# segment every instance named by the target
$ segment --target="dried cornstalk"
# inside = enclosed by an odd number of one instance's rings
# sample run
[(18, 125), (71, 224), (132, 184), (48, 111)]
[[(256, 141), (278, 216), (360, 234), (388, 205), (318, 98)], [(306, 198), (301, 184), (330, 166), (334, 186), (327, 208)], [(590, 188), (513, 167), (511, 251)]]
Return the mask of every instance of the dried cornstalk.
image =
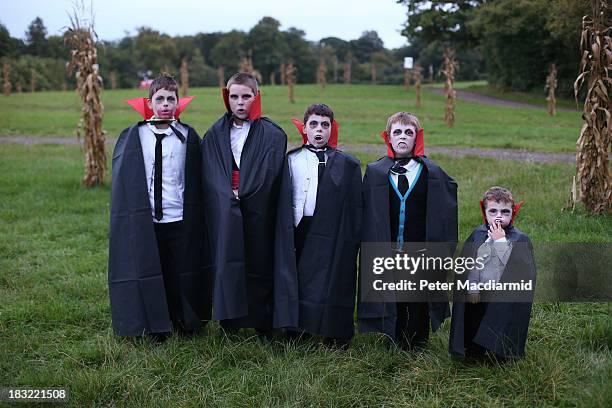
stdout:
[(447, 48), (444, 53), (444, 57), (443, 66), (440, 72), (445, 75), (446, 79), (444, 88), (445, 100), (445, 111), (444, 120), (448, 127), (453, 127), (455, 120), (456, 91), (454, 89), (454, 80), (456, 71), (458, 67), (458, 64), (454, 57), (454, 50)]
[(275, 84), (276, 86), (276, 82), (275, 73), (273, 70), (270, 74), (270, 85), (274, 86)]
[(225, 76), (224, 67), (222, 66), (220, 66), (217, 68), (217, 72), (218, 84), (220, 88), (224, 88), (226, 84), (225, 81)]
[(280, 73), (281, 85), (286, 85), (286, 64), (283, 62), (282, 62), (279, 67)]
[(404, 71), (404, 88), (407, 92), (409, 89), (411, 76), (410, 74), (410, 70), (405, 68)]
[(11, 94), (12, 86), (11, 82), (10, 81), (10, 68), (9, 64), (5, 62), (3, 65), (3, 91), (4, 95), (8, 96)]
[(322, 87), (320, 88), (325, 89), (326, 83), (326, 78), (327, 66), (323, 57), (321, 57), (320, 60), (318, 69), (317, 74), (317, 83)]
[(556, 67), (553, 62), (550, 66), (548, 77), (547, 75), (546, 80), (545, 90), (548, 90), (548, 94), (546, 98), (547, 104), (547, 109), (550, 116), (556, 116), (556, 104), (555, 91), (557, 87), (557, 72)]
[(22, 93), (23, 91), (21, 82), (17, 82), (16, 87), (16, 92), (18, 93)]
[(102, 90), (102, 79), (98, 71), (96, 43), (97, 35), (93, 27), (93, 19), (90, 24), (82, 23), (76, 11), (70, 18), (71, 24), (64, 41), (71, 47), (71, 58), (68, 65), (68, 69), (75, 72), (75, 77), (77, 85), (77, 91), (83, 101), (83, 106), (81, 110), (81, 118), (77, 127), (77, 137), (79, 141), (83, 135), (83, 148), (85, 156), (85, 173), (83, 181), (86, 186), (90, 187), (103, 184), (106, 168), (105, 139), (105, 133), (102, 129), (102, 121), (104, 109), (100, 99), (100, 94)]
[(338, 59), (336, 55), (333, 56), (333, 60), (334, 66), (333, 64), (334, 79), (334, 83), (338, 83)]
[(180, 71), (181, 85), (180, 92), (182, 96), (187, 96), (188, 94), (189, 82), (189, 75), (187, 58), (183, 58), (181, 64)]
[(577, 200), (581, 199), (587, 211), (596, 214), (612, 212), (612, 180), (608, 158), (612, 143), (612, 121), (611, 117), (612, 107), (611, 95), (612, 89), (612, 22), (610, 16), (610, 8), (606, 0), (591, 0), (592, 15), (583, 17), (581, 39), (581, 47), (582, 57), (579, 68), (579, 74), (574, 84), (576, 102), (580, 91), (586, 83), (586, 93), (583, 108), (583, 125), (577, 143), (577, 152), (576, 156), (577, 176), (574, 180), (572, 190), (577, 189), (575, 184), (579, 184), (580, 198), (576, 194), (571, 194), (567, 207), (574, 209)]
[(343, 76), (344, 84), (350, 84), (351, 82), (351, 77), (352, 59), (352, 55), (349, 53), (346, 60), (344, 64), (344, 69)]
[(429, 83), (432, 84), (434, 83), (434, 69), (432, 64), (430, 64), (429, 67)]
[(31, 68), (30, 86), (31, 92), (35, 92), (37, 87), (37, 74), (34, 68)]
[(295, 76), (296, 68), (291, 59), (286, 66), (285, 78), (288, 86), (288, 95), (290, 103), (295, 103), (294, 94), (294, 85), (296, 81), (296, 74)]
[(377, 70), (376, 65), (373, 61), (371, 64), (371, 82), (374, 86), (377, 82)]
[(111, 71), (110, 76), (111, 89), (114, 90), (116, 90), (118, 86), (117, 85), (117, 76), (115, 71)]
[(416, 107), (422, 107), (421, 94), (422, 70), (422, 69), (419, 65), (415, 65), (415, 68), (413, 74), (414, 81), (415, 85), (416, 101)]
[(252, 74), (254, 69), (253, 66), (252, 61), (250, 57), (242, 57), (240, 61), (239, 70), (241, 72)]

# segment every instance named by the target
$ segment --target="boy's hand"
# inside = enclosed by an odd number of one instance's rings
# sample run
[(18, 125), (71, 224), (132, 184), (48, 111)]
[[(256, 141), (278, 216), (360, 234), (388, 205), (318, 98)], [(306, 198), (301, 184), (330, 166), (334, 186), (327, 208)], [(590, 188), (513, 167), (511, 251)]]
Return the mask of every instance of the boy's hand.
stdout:
[(468, 294), (466, 299), (468, 303), (473, 303), (471, 304), (479, 303), (480, 301), (480, 297), (479, 293), (475, 293), (471, 294)]
[(493, 224), (489, 226), (489, 230), (488, 235), (493, 241), (495, 241), (501, 238), (505, 237), (505, 232), (500, 223), (494, 223)]

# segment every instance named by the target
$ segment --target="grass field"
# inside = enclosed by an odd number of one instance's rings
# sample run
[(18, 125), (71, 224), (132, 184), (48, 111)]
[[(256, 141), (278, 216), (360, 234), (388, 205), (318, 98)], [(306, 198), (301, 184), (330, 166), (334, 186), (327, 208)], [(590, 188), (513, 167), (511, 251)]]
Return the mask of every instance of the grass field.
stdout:
[[(387, 346), (384, 340), (374, 335), (358, 335), (347, 352), (331, 351), (311, 342), (291, 346), (282, 341), (262, 342), (249, 331), (233, 341), (223, 337), (216, 323), (210, 324), (200, 336), (189, 339), (174, 337), (162, 345), (115, 337), (111, 330), (106, 278), (109, 186), (87, 190), (81, 187), (82, 159), (78, 146), (0, 144), (0, 300), (0, 387), (66, 387), (71, 393), (70, 406), (125, 406), (129, 407), (174, 406), (250, 407), (255, 406), (392, 406), (524, 406), (612, 406), (612, 329), (610, 303), (551, 303), (535, 304), (525, 359), (500, 366), (492, 363), (466, 363), (452, 359), (447, 352), (449, 321), (432, 337), (429, 347), (421, 353), (407, 353)], [(590, 217), (580, 208), (574, 213), (559, 212), (567, 196), (573, 167), (565, 164), (538, 164), (432, 155), (459, 182), (460, 232), (462, 240), (480, 220), (478, 200), (484, 189), (497, 183), (509, 187), (517, 197), (527, 202), (516, 223), (536, 242), (612, 242), (612, 217)], [(40, 94), (41, 101), (32, 102), (33, 117), (39, 112), (42, 121), (48, 121), (52, 95)], [(106, 116), (119, 126), (135, 117), (118, 102), (106, 102), (110, 112), (120, 112), (121, 119)], [(401, 102), (401, 90), (382, 87), (372, 89), (379, 97), (395, 91), (398, 106)], [(289, 116), (300, 109), (298, 104), (273, 115)], [(30, 130), (16, 133), (47, 133), (32, 120)], [(375, 160), (376, 155), (358, 154), (363, 163)], [(221, 111), (217, 109), (203, 120), (201, 127)], [(387, 112), (390, 107), (372, 106), (372, 111)], [(211, 94), (199, 100), (213, 100), (213, 91), (204, 90)], [(536, 113), (511, 111), (514, 116)], [(56, 135), (66, 125), (59, 121)], [(74, 113), (61, 111), (67, 117)]]
[[(237, 339), (227, 340), (214, 322), (199, 336), (189, 339), (174, 337), (164, 344), (117, 338), (111, 331), (106, 276), (110, 184), (90, 190), (81, 187), (82, 159), (78, 146), (0, 144), (0, 387), (65, 387), (71, 392), (70, 406), (296, 406), (612, 406), (612, 331), (611, 304), (601, 303), (538, 303), (534, 308), (525, 359), (500, 366), (492, 363), (466, 363), (452, 359), (447, 352), (449, 321), (432, 338), (429, 347), (421, 353), (408, 353), (389, 347), (383, 339), (374, 335), (358, 335), (347, 352), (330, 351), (313, 342), (289, 345), (280, 339), (264, 343), (247, 331)], [(544, 109), (511, 109), (458, 101), (456, 126), (449, 130), (442, 121), (443, 97), (424, 92), (424, 108), (415, 109), (413, 89), (407, 93), (401, 87), (357, 85), (327, 87), (324, 93), (315, 85), (299, 85), (296, 105), (286, 103), (286, 87), (263, 87), (263, 112), (283, 126), (293, 141), (298, 139), (288, 118), (300, 117), (306, 105), (319, 100), (333, 106), (341, 126), (340, 144), (377, 144), (387, 116), (400, 109), (418, 113), (426, 129), (426, 145), (573, 152), (581, 121), (576, 112), (563, 112), (551, 119)], [(523, 163), (470, 157), (460, 158), (431, 154), (459, 184), (460, 239), (464, 239), (480, 220), (478, 198), (490, 185), (504, 185), (527, 202), (516, 223), (529, 234), (534, 242), (612, 242), (612, 216), (588, 216), (580, 206), (575, 213), (561, 212), (574, 170), (572, 165)], [(78, 100), (71, 91), (0, 96), (0, 134), (73, 137), (78, 118)], [(202, 133), (223, 111), (218, 88), (192, 89), (197, 98), (182, 117)], [(139, 117), (122, 100), (143, 95), (135, 91), (104, 91), (105, 127), (111, 138)], [(487, 93), (482, 83), (465, 83), (458, 86)], [(356, 153), (364, 164), (379, 158), (372, 154)]]
[[(323, 92), (317, 85), (297, 85), (296, 90), (296, 104), (287, 103), (287, 87), (262, 87), (263, 103), (263, 113), (279, 123), (293, 140), (299, 140), (290, 121), (291, 117), (301, 118), (308, 104), (318, 102), (328, 103), (333, 109), (341, 126), (341, 142), (357, 144), (377, 143), (389, 115), (401, 110), (407, 110), (418, 114), (425, 129), (426, 145), (521, 149), (543, 151), (574, 152), (576, 143), (582, 123), (578, 112), (560, 111), (554, 119), (548, 116), (545, 109), (512, 109), (469, 102), (459, 100), (456, 109), (457, 123), (450, 130), (443, 122), (444, 109), (442, 96), (423, 91), (423, 108), (415, 108), (414, 86), (407, 93), (401, 86), (341, 85), (329, 85)], [(5, 135), (44, 135), (74, 137), (79, 115), (79, 103), (75, 92), (44, 92), (34, 94), (26, 93), (0, 97), (0, 134)], [(123, 100), (146, 95), (143, 91), (135, 90), (103, 91), (102, 98), (105, 106), (104, 127), (110, 137), (116, 137), (122, 129), (140, 118)], [(224, 111), (218, 88), (197, 88), (189, 90), (196, 98), (183, 115), (183, 120), (192, 125), (202, 134)], [(478, 83), (458, 83), (459, 87), (482, 86)]]

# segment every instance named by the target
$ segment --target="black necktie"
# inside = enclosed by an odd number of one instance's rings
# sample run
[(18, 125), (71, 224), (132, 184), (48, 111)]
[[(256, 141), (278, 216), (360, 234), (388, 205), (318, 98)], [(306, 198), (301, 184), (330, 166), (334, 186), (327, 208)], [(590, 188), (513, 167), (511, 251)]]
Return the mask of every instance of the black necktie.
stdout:
[(316, 155), (318, 159), (318, 179), (321, 180), (323, 173), (324, 172), (326, 163), (325, 152), (330, 147), (326, 146), (318, 149), (313, 146), (309, 144), (305, 144), (304, 147), (310, 151), (316, 154)]
[(319, 182), (322, 178), (324, 172), (326, 163), (325, 162), (325, 152), (323, 151), (314, 151), (317, 156), (319, 162), (318, 165), (318, 176)]
[(164, 133), (154, 133), (156, 138), (155, 153), (154, 176), (154, 208), (155, 216), (156, 220), (160, 221), (163, 217), (162, 204), (162, 139), (167, 135)]
[(410, 159), (398, 159), (395, 164), (391, 169), (392, 172), (398, 175), (398, 190), (402, 196), (408, 191), (409, 185), (408, 180), (406, 175), (407, 171), (405, 167), (402, 167), (409, 163)]

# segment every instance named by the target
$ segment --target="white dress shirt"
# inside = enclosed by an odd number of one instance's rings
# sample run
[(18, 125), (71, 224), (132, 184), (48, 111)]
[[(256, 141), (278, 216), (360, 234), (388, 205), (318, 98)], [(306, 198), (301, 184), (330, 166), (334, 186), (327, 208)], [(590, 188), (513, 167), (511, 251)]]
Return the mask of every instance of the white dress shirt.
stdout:
[(250, 127), (250, 122), (244, 120), (242, 126), (238, 126), (233, 122), (230, 130), (231, 148), (233, 156), (238, 168), (240, 168), (240, 163), (242, 151), (248, 135)]
[[(146, 177), (153, 222), (167, 223), (183, 220), (183, 205), (185, 184), (184, 180), (186, 149), (186, 139), (184, 143), (174, 133), (171, 128), (165, 129), (159, 129), (150, 123), (139, 126), (139, 135), (143, 153)], [(154, 199), (155, 150), (156, 138), (154, 133), (164, 133), (168, 135), (162, 139), (162, 205), (163, 217), (160, 221), (155, 220)], [(171, 124), (186, 138), (188, 130), (176, 121)]]
[[(408, 180), (409, 187), (412, 186), (416, 179), (419, 168), (423, 165), (415, 160), (411, 159), (407, 164), (403, 166), (407, 171), (405, 174)], [(398, 175), (392, 172), (391, 171), (391, 176), (395, 185), (398, 186)]]
[(292, 205), (294, 214), (294, 225), (297, 227), (303, 216), (313, 216), (316, 206), (316, 202), (318, 183), (318, 169), (319, 161), (317, 155), (304, 147), (295, 151), (288, 155), (289, 170), (292, 184), (292, 193), (293, 201)]

